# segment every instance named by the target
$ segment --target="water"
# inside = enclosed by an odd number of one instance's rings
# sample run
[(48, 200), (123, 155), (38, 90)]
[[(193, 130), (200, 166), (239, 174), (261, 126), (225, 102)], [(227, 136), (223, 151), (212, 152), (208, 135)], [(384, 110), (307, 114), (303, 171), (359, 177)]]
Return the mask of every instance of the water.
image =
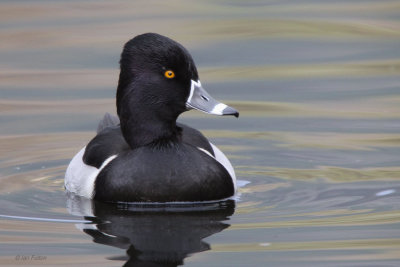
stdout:
[[(81, 266), (137, 266), (138, 262), (163, 261), (165, 266), (175, 266), (183, 263), (187, 266), (400, 266), (400, 256), (400, 22), (398, 1), (344, 1), (328, 2), (304, 1), (154, 1), (114, 2), (88, 1), (3, 1), (0, 5), (0, 123), (0, 215), (0, 237), (0, 265), (11, 266), (60, 265)], [(215, 97), (240, 110), (240, 119), (213, 117), (190, 110), (179, 120), (199, 129), (225, 152), (235, 167), (239, 180), (251, 182), (240, 188), (239, 200), (192, 208), (170, 207), (111, 206), (68, 197), (63, 191), (63, 176), (69, 160), (93, 136), (98, 122), (105, 112), (115, 112), (114, 96), (117, 82), (119, 54), (124, 43), (137, 34), (150, 31), (169, 36), (185, 45), (196, 60), (203, 86)]]

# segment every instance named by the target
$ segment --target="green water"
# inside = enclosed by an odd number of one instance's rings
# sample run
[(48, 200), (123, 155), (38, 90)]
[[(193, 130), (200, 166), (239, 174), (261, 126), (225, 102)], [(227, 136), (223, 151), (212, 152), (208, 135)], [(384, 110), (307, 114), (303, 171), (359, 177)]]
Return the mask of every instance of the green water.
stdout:
[[(0, 10), (0, 214), (14, 217), (0, 216), (0, 266), (138, 266), (140, 260), (164, 262), (160, 266), (260, 266), (400, 266), (400, 1), (93, 1), (1, 1)], [(210, 95), (240, 110), (240, 118), (214, 117), (190, 110), (179, 120), (200, 130), (230, 158), (239, 180), (250, 182), (240, 188), (240, 200), (193, 210), (155, 210), (115, 207), (68, 198), (63, 191), (64, 172), (71, 158), (94, 134), (98, 122), (105, 112), (115, 113), (114, 98), (118, 75), (118, 61), (123, 43), (142, 32), (158, 32), (179, 41), (190, 51), (197, 65), (202, 83)], [(79, 215), (79, 209), (96, 213), (94, 218)]]

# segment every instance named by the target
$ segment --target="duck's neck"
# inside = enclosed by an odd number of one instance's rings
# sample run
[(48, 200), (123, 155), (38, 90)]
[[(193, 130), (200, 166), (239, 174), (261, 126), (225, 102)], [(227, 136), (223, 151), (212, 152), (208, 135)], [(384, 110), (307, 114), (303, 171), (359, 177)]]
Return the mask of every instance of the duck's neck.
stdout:
[(176, 142), (180, 140), (180, 131), (176, 125), (176, 121), (169, 121), (169, 122), (157, 120), (157, 114), (146, 114), (146, 116), (142, 116), (136, 112), (129, 112), (120, 117), (122, 133), (126, 141), (132, 149), (139, 147), (148, 145), (153, 144), (165, 144), (173, 142)]
[(154, 106), (144, 102), (145, 101), (131, 101), (136, 97), (131, 95), (129, 97), (117, 93), (117, 110), (120, 120), (120, 124), (123, 136), (132, 149), (152, 144), (168, 144), (172, 142), (176, 142), (180, 140), (181, 133), (179, 128), (176, 124), (177, 116), (162, 112)]

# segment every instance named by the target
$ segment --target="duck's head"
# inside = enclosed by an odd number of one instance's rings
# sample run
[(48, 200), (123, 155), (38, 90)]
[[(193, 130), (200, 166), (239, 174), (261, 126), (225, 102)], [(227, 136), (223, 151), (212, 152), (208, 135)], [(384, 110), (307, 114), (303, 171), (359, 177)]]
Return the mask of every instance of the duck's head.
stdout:
[(210, 114), (221, 115), (230, 115), (239, 116), (238, 111), (212, 98), (202, 86), (198, 74), (194, 61), (188, 52), (183, 46), (172, 40), (164, 36), (153, 33), (147, 33), (135, 37), (126, 43), (121, 55), (120, 66), (121, 69), (117, 94), (117, 111), (122, 121), (128, 116), (132, 116), (132, 108), (136, 114), (141, 113), (151, 117), (150, 113), (155, 113), (159, 119), (169, 121), (176, 121), (176, 118), (183, 112), (190, 109), (196, 109)]

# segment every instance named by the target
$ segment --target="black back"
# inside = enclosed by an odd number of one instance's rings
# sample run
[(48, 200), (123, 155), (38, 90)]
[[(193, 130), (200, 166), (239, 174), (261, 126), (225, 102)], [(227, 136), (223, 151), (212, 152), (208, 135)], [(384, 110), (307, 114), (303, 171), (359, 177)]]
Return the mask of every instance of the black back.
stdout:
[[(131, 149), (123, 137), (120, 126), (118, 125), (108, 127), (99, 132), (87, 145), (83, 158), (84, 163), (93, 167), (100, 168), (104, 161), (111, 156), (116, 155)], [(200, 131), (183, 124), (177, 123), (181, 137), (182, 142), (206, 150), (212, 155), (214, 155), (213, 149), (207, 139)]]

